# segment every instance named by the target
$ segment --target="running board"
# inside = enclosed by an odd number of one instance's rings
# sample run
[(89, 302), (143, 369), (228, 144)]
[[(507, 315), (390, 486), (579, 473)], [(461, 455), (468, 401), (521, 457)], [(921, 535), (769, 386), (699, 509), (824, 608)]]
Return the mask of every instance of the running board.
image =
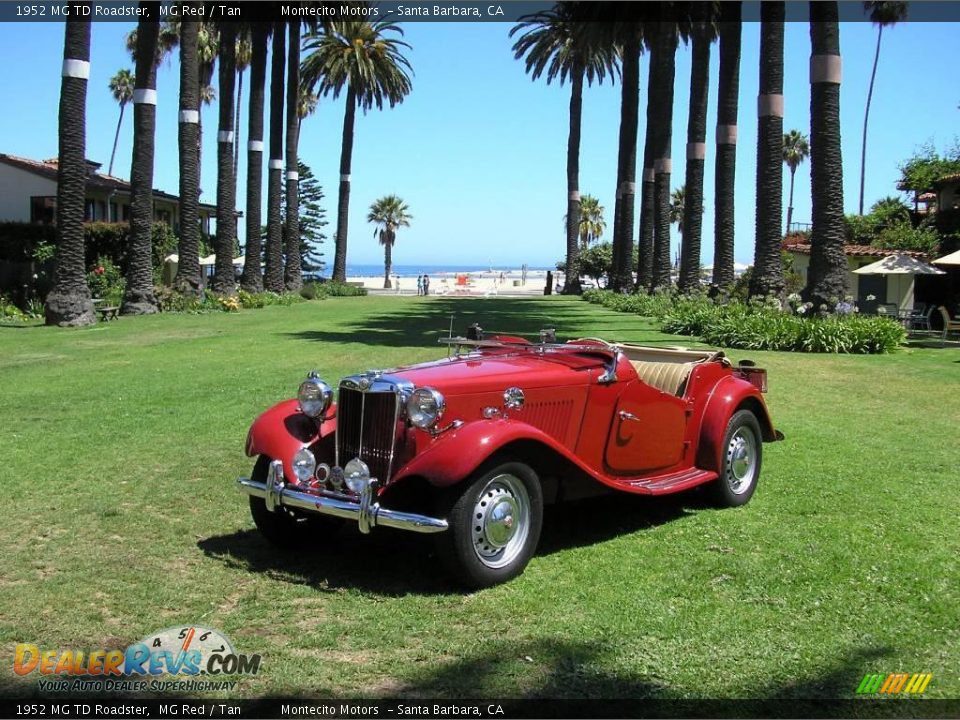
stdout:
[(703, 470), (699, 468), (691, 468), (670, 474), (623, 482), (621, 486), (626, 490), (642, 494), (660, 495), (673, 493), (682, 491), (717, 479), (718, 475), (715, 471)]

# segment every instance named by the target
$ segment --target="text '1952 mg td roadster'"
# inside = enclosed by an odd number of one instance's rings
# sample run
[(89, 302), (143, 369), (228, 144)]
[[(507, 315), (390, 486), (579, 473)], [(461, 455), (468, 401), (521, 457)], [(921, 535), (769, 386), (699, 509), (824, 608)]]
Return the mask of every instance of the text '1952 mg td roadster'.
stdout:
[(747, 503), (755, 491), (761, 469), (762, 443), (783, 439), (773, 426), (762, 393), (766, 391), (767, 372), (744, 360), (735, 368), (722, 352), (637, 346), (587, 338), (558, 343), (552, 330), (541, 331), (539, 343), (508, 335), (486, 335), (474, 324), (465, 337), (444, 338), (454, 352), (444, 359), (387, 370), (372, 370), (341, 379), (337, 393), (312, 372), (300, 386), (296, 399), (285, 400), (260, 415), (249, 430), (245, 453), (257, 458), (251, 478), (239, 478), (238, 487), (248, 495), (253, 519), (265, 537), (279, 545), (300, 545), (312, 533), (330, 531), (332, 524), (352, 520), (364, 534), (380, 526), (433, 534), (443, 563), (466, 587), (479, 588), (501, 583), (521, 573), (537, 548), (545, 504), (610, 491), (659, 496), (704, 485), (718, 505), (737, 506)]

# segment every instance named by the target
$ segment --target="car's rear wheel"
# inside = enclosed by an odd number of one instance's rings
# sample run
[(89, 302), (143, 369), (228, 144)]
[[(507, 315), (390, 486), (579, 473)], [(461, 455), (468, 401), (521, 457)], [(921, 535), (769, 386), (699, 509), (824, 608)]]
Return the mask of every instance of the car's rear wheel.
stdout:
[(716, 482), (712, 483), (713, 497), (716, 503), (723, 507), (732, 507), (745, 505), (755, 492), (761, 469), (762, 455), (762, 438), (759, 424), (754, 414), (748, 410), (740, 410), (730, 418), (723, 440), (720, 476)]
[(535, 552), (541, 531), (543, 511), (542, 491), (536, 473), (526, 464), (511, 461), (480, 469), (460, 485), (453, 489), (447, 517), (450, 529), (437, 535), (438, 552), (445, 565), (458, 580), (468, 587), (477, 589), (499, 584), (520, 575)]
[[(249, 502), (251, 515), (258, 530), (270, 543), (285, 549), (300, 547), (305, 543), (314, 542), (321, 537), (332, 535), (342, 524), (337, 518), (303, 514), (281, 506), (272, 512), (268, 510), (264, 499), (250, 495)], [(251, 479), (262, 483), (266, 482), (272, 458), (261, 454), (254, 467)]]

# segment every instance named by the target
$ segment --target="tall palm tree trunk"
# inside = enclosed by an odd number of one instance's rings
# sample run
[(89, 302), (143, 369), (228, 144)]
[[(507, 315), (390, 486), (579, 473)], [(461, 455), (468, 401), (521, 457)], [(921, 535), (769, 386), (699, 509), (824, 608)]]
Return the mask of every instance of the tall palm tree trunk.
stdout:
[(579, 160), (581, 136), (582, 100), (584, 72), (579, 64), (572, 72), (571, 95), (569, 106), (569, 128), (567, 162), (567, 189), (566, 270), (563, 294), (580, 294), (582, 290), (580, 280), (579, 237), (580, 213), (579, 172)]
[(794, 189), (795, 175), (797, 167), (792, 165), (790, 167), (790, 178), (789, 199), (787, 213), (786, 233), (789, 233), (792, 225)]
[(219, 294), (232, 295), (235, 291), (235, 276), (232, 262), (236, 236), (236, 185), (233, 170), (233, 151), (234, 139), (233, 122), (235, 73), (235, 24), (224, 23), (220, 31), (219, 101), (217, 198), (217, 222), (215, 246), (216, 257), (213, 290)]
[[(183, 21), (180, 30), (180, 86), (178, 139), (179, 161), (179, 212), (180, 220), (177, 275), (174, 283), (179, 291), (187, 295), (198, 296), (201, 290), (201, 269), (199, 263), (200, 228), (199, 223), (199, 92), (198, 23), (194, 21)], [(201, 7), (201, 2), (193, 2), (189, 4), (194, 9)]]
[(251, 82), (248, 115), (248, 140), (246, 188), (246, 233), (245, 262), (240, 286), (248, 292), (257, 293), (263, 291), (263, 278), (261, 272), (261, 205), (263, 150), (263, 119), (268, 36), (269, 24), (262, 22), (256, 22), (252, 32), (251, 63)]
[(767, 0), (761, 3), (761, 29), (756, 188), (756, 227), (754, 267), (750, 282), (750, 296), (780, 297), (785, 289), (781, 256), (783, 131), (784, 98), (783, 91), (784, 28), (785, 2)]
[(715, 169), (715, 223), (713, 284), (722, 290), (728, 289), (734, 282), (734, 241), (735, 181), (741, 28), (741, 2), (723, 2), (719, 35), (719, 73), (717, 127), (717, 147)]
[[(641, 208), (638, 241), (638, 267), (636, 289), (648, 291), (653, 288), (654, 240), (654, 198), (655, 188), (654, 147), (655, 121), (659, 81), (656, 65), (653, 61), (652, 48), (648, 65), (648, 85), (645, 138), (641, 193)], [(647, 27), (653, 28), (652, 24)]]
[(811, 91), (811, 157), (812, 213), (811, 256), (804, 296), (818, 309), (831, 309), (847, 292), (847, 264), (844, 249), (843, 181), (840, 125), (840, 103), (841, 61), (839, 45), (838, 7), (836, 1), (823, 1), (810, 2), (810, 31), (812, 51), (810, 67)]
[(118, 141), (124, 115), (126, 102), (120, 102), (120, 111), (114, 140), (107, 174), (112, 176), (112, 170), (114, 163)]
[(241, 134), (240, 130), (241, 124), (241, 109), (243, 89), (243, 84), (244, 70), (237, 71), (237, 85), (234, 123), (235, 133), (235, 137), (233, 161), (233, 172), (235, 177), (238, 177), (240, 140)]
[(343, 128), (340, 168), (340, 176), (336, 243), (333, 279), (341, 282), (346, 280), (345, 267), (347, 252), (348, 220), (350, 189), (350, 177), (352, 162), (356, 101), (355, 91), (352, 87), (348, 87)]
[(619, 291), (633, 286), (632, 270), (633, 230), (635, 215), (637, 134), (638, 128), (639, 100), (640, 42), (638, 32), (632, 27), (623, 42), (620, 143), (620, 181), (618, 185), (618, 196), (619, 212), (615, 213), (615, 234), (613, 252), (613, 271), (610, 284), (612, 289)]
[(864, 117), (861, 154), (860, 182), (858, 214), (862, 216), (864, 211), (865, 169), (867, 149), (867, 135), (870, 110), (874, 88), (881, 46), (883, 23), (878, 24), (878, 34), (874, 60), (873, 62)]
[(301, 241), (299, 227), (299, 167), (298, 163), (300, 63), (300, 22), (290, 22), (289, 31), (286, 100), (286, 194), (285, 239), (286, 261), (284, 276), (285, 289), (289, 291), (299, 291), (302, 287), (302, 272)]
[(47, 325), (80, 326), (95, 323), (96, 319), (90, 294), (85, 278), (84, 228), (83, 224), (87, 173), (85, 158), (86, 118), (86, 100), (89, 71), (91, 28), (89, 20), (81, 20), (74, 12), (66, 22), (58, 126), (58, 159), (56, 220), (57, 248), (54, 286), (47, 296), (45, 307), (45, 321)]
[(286, 28), (284, 22), (276, 21), (273, 27), (270, 97), (270, 134), (268, 183), (267, 236), (266, 244), (264, 286), (266, 290), (277, 293), (284, 292), (283, 245), (283, 236), (281, 202), (281, 191), (283, 180), (284, 81), (286, 54)]
[(670, 206), (672, 162), (671, 155), (673, 104), (675, 75), (676, 23), (660, 21), (657, 35), (661, 48), (659, 60), (662, 86), (658, 99), (658, 112), (654, 167), (655, 172), (654, 189), (654, 258), (653, 281), (655, 288), (669, 287), (671, 280), (670, 231)]
[(705, 159), (706, 120), (709, 88), (710, 48), (711, 43), (705, 6), (697, 6), (695, 11), (700, 12), (693, 29), (689, 113), (688, 121), (684, 211), (680, 266), (678, 284), (682, 293), (698, 289), (700, 284), (700, 263), (703, 209), (703, 190)]
[(392, 247), (393, 243), (388, 237), (385, 243), (384, 241), (384, 289), (392, 289), (392, 285), (390, 277), (392, 272)]
[[(158, 311), (153, 285), (152, 264), (153, 184), (156, 114), (156, 50), (159, 28), (157, 21), (141, 19), (138, 23), (136, 70), (134, 97), (134, 142), (131, 172), (131, 191), (130, 232), (126, 266), (126, 288), (121, 310), (122, 314), (150, 314)], [(159, 2), (142, 2), (139, 7), (147, 9), (150, 17), (159, 17)]]

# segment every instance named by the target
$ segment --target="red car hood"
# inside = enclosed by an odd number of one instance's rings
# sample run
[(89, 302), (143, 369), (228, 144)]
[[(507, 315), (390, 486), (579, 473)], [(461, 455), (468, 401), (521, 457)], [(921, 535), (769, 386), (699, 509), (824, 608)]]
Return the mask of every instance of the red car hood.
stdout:
[(548, 352), (543, 354), (529, 350), (516, 353), (479, 353), (402, 367), (387, 372), (413, 382), (417, 387), (428, 386), (434, 387), (447, 394), (463, 394), (499, 391), (516, 384), (523, 389), (532, 388), (577, 385), (586, 385), (590, 378), (587, 370), (603, 366), (604, 358), (600, 355), (564, 352)]

